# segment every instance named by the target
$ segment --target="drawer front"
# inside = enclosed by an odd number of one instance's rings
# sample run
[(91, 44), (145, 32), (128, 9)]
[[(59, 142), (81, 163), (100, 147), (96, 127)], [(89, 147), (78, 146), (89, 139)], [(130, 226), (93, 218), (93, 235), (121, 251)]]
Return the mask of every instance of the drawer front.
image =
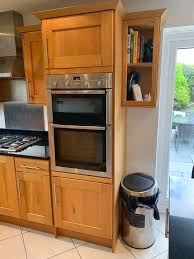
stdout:
[(36, 173), (45, 175), (49, 175), (49, 161), (40, 160), (36, 159), (20, 158), (15, 158), (15, 163), (16, 171), (19, 172), (32, 173)]

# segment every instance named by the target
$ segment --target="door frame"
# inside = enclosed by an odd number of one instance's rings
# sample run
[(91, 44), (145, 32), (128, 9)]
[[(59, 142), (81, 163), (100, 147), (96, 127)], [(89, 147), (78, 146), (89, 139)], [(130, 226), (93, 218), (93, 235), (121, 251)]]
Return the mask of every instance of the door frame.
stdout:
[(164, 211), (167, 206), (168, 208), (168, 201), (167, 194), (169, 171), (169, 155), (170, 137), (172, 121), (172, 116), (174, 93), (174, 88), (176, 65), (177, 49), (182, 48), (189, 48), (194, 47), (194, 26), (183, 26), (179, 27), (167, 28), (163, 30), (163, 37), (161, 71), (160, 83), (159, 100), (158, 123), (157, 145), (156, 172), (156, 176), (161, 193), (160, 198), (159, 206), (161, 211)]

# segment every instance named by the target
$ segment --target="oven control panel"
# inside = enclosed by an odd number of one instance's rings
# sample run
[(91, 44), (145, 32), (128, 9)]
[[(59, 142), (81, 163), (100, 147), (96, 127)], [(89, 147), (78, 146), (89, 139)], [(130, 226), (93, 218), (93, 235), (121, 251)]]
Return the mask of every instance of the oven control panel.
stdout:
[(97, 89), (102, 88), (100, 89), (112, 88), (112, 73), (93, 73), (91, 74), (76, 74), (56, 75), (47, 75), (45, 79), (46, 81), (46, 85), (47, 89), (91, 89), (89, 88)]

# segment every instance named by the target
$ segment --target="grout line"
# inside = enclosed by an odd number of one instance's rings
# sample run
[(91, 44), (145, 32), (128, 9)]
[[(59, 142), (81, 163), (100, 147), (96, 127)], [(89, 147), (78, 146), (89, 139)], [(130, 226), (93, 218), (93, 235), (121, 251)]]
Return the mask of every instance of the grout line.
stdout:
[(120, 235), (119, 238), (119, 239), (121, 242), (127, 249), (135, 259), (138, 259), (132, 252), (130, 249), (130, 248), (122, 239)]
[(48, 259), (55, 258), (55, 257), (66, 253), (67, 252), (74, 250), (76, 250), (76, 248), (73, 248), (69, 249), (60, 253), (56, 254), (53, 256), (46, 258)]
[(26, 256), (26, 259), (28, 259), (27, 251), (26, 248), (24, 239), (23, 234), (22, 232), (22, 238), (25, 252)]
[(82, 259), (82, 258), (77, 248), (77, 247), (74, 242), (73, 239), (71, 239), (73, 243), (78, 254), (80, 258), (81, 259)]
[(23, 235), (21, 234), (23, 233), (19, 234), (9, 237), (5, 238), (0, 240), (0, 242), (3, 241), (16, 237), (21, 236), (19, 235)]
[(167, 251), (162, 251), (164, 252), (160, 253), (157, 255), (151, 258), (152, 259), (153, 259), (167, 252), (169, 250), (165, 250)]
[(89, 242), (87, 242), (82, 240), (80, 240), (84, 242), (83, 243), (79, 245), (76, 245), (73, 240), (73, 238), (71, 238), (72, 241), (76, 249), (76, 247), (78, 247), (83, 246)]

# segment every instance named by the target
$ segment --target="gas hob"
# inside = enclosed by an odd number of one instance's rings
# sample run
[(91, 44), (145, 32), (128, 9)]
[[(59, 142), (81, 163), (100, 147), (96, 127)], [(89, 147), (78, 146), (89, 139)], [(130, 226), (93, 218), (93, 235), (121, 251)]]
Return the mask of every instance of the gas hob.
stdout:
[(16, 134), (18, 135), (10, 134), (4, 134), (0, 135), (0, 151), (11, 152), (15, 152), (19, 151), (36, 143), (40, 141), (41, 139), (38, 137), (24, 135)]

